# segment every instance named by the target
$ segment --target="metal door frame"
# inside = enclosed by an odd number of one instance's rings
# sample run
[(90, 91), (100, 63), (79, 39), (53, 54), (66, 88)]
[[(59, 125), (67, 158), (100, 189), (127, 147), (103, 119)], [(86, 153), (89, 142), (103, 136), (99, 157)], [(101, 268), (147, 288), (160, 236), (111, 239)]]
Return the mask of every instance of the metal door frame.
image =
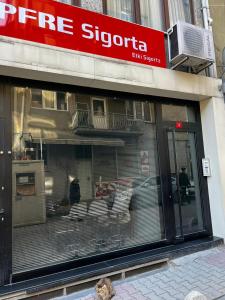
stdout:
[[(180, 130), (176, 128), (176, 122), (172, 121), (162, 121), (162, 103), (156, 103), (156, 115), (157, 135), (159, 159), (159, 163), (161, 175), (161, 179), (163, 183), (162, 187), (164, 215), (165, 228), (166, 238), (169, 243), (173, 243), (175, 244), (184, 241), (191, 240), (194, 238), (200, 238), (206, 236), (212, 236), (212, 228), (210, 211), (208, 191), (207, 178), (202, 176), (202, 166), (201, 161), (204, 156), (204, 152), (202, 132), (199, 106), (195, 103), (194, 105), (196, 113), (196, 122), (194, 123), (183, 122), (183, 126)], [(169, 173), (170, 171), (169, 152), (167, 131), (174, 131), (181, 132), (190, 132), (195, 133), (196, 158), (197, 160), (197, 168), (199, 179), (199, 186), (202, 203), (202, 213), (204, 230), (190, 234), (186, 234), (180, 239), (176, 237), (176, 226), (172, 195), (172, 190)], [(180, 103), (181, 106), (184, 103)]]
[(0, 87), (0, 107), (3, 107), (0, 111), (0, 127), (2, 139), (0, 141), (0, 167), (3, 174), (0, 178), (0, 221), (2, 226), (0, 226), (0, 285), (10, 283), (12, 274), (12, 154), (12, 147), (11, 143), (12, 135), (11, 126), (12, 128), (11, 103), (11, 95), (12, 89), (9, 85), (5, 85), (1, 84)]
[[(167, 141), (167, 146), (169, 151), (169, 147), (168, 134), (170, 131), (172, 134), (172, 140), (174, 152), (174, 158), (173, 156), (176, 172), (176, 183), (177, 189), (179, 186), (179, 177), (177, 171), (177, 162), (176, 143), (175, 136), (176, 130), (173, 128), (168, 128), (166, 129)], [(180, 238), (179, 236), (178, 238), (176, 233), (175, 239), (179, 241), (183, 241), (184, 240), (183, 227), (182, 213), (181, 206), (181, 198), (179, 190), (178, 192), (178, 196), (179, 214), (179, 218), (180, 234)], [(173, 200), (172, 197), (172, 187), (171, 180), (169, 181), (170, 187), (170, 189), (171, 193), (169, 197), (170, 198)], [(169, 169), (171, 175), (171, 167), (169, 163)], [(175, 207), (174, 209), (174, 218), (175, 216)], [(169, 162), (170, 161), (170, 157), (168, 157)], [(176, 220), (173, 221), (176, 223)], [(182, 131), (178, 131), (176, 132), (180, 132)], [(174, 204), (173, 202), (173, 206), (174, 208)], [(169, 156), (169, 153), (168, 154)]]

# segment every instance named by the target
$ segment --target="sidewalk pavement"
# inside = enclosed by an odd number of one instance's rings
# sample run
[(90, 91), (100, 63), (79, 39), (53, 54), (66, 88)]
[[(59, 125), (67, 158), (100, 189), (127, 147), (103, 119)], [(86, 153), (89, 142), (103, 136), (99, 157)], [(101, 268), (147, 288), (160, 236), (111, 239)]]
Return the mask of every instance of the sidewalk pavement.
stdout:
[[(115, 300), (143, 300), (147, 299), (156, 300), (183, 300), (188, 293), (194, 290), (198, 291), (205, 295), (208, 300), (216, 299), (225, 300), (225, 246), (222, 246), (199, 252), (169, 261), (168, 265), (160, 268), (156, 270), (140, 274), (126, 279), (113, 282), (116, 294), (112, 299)], [(92, 288), (63, 297), (57, 298), (57, 300), (95, 300), (95, 292), (94, 287)]]

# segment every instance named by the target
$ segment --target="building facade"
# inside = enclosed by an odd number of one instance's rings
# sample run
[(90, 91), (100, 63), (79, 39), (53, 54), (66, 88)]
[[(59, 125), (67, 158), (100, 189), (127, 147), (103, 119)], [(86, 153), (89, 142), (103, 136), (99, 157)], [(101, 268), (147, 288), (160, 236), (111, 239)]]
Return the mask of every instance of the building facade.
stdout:
[(224, 15), (225, 10), (225, 6), (224, 1), (209, 1), (209, 8), (212, 21), (212, 24), (211, 24), (213, 32), (214, 37), (215, 49), (216, 56), (217, 74), (218, 78), (221, 78), (223, 71), (223, 69), (222, 64), (223, 66), (222, 57), (222, 53), (225, 46), (225, 38), (223, 29), (224, 23), (225, 22), (223, 17)]
[[(122, 51), (108, 51), (112, 44), (116, 47), (123, 45), (145, 50), (145, 44), (128, 35), (122, 40), (118, 35), (125, 27), (144, 32), (148, 26), (162, 36), (165, 31), (179, 20), (203, 27), (202, 1), (173, 0), (163, 1), (142, 0), (112, 1), (82, 1), (56, 1), (48, 1), (32, 4), (28, 11), (7, 6), (5, 1), (0, 1), (0, 25), (7, 33), (1, 34), (0, 53), (0, 135), (0, 240), (0, 285), (13, 282), (22, 274), (31, 274), (37, 270), (56, 270), (77, 262), (84, 263), (102, 260), (169, 245), (214, 235), (225, 237), (225, 176), (224, 172), (225, 125), (223, 96), (219, 89), (221, 80), (207, 76), (204, 71), (200, 75), (189, 73), (187, 69), (177, 71), (155, 65), (138, 62), (138, 57), (132, 55), (132, 61), (117, 57)], [(82, 52), (85, 42), (77, 48), (63, 47), (55, 43), (51, 31), (42, 35), (32, 27), (32, 22), (37, 21), (41, 30), (46, 26), (52, 31), (71, 32), (71, 22), (57, 18), (57, 26), (50, 13), (53, 9), (64, 12), (69, 10), (71, 15), (76, 11), (76, 19), (86, 13), (94, 22), (104, 17), (103, 26), (83, 27), (88, 41), (94, 39), (100, 51), (94, 54), (90, 48)], [(13, 36), (11, 19), (12, 15), (24, 24), (28, 21), (28, 25), (20, 36)], [(106, 34), (108, 24), (114, 24), (116, 19), (124, 20), (117, 26), (118, 34), (114, 36)], [(207, 158), (206, 163), (210, 163), (209, 176), (203, 176), (202, 158)], [(58, 44), (67, 43), (61, 35)], [(36, 14), (37, 6), (43, 14)], [(18, 7), (23, 5), (18, 0)]]

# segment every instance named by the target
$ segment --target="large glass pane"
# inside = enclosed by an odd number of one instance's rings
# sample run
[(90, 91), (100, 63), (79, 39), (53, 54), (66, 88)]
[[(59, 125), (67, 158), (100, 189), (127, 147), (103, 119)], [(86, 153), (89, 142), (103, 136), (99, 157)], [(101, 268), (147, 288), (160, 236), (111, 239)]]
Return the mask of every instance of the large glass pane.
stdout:
[(181, 106), (169, 104), (163, 104), (162, 107), (162, 119), (165, 121), (177, 121), (190, 122), (194, 122), (196, 121), (195, 110), (191, 107), (183, 105)]
[[(13, 273), (47, 266), (72, 260), (110, 252), (159, 241), (165, 238), (162, 212), (161, 189), (161, 182), (159, 174), (155, 124), (132, 118), (126, 115), (126, 101), (122, 99), (113, 100), (105, 99), (96, 96), (72, 94), (68, 99), (68, 111), (63, 111), (39, 109), (30, 109), (31, 103), (31, 90), (28, 88), (16, 87), (15, 92), (13, 112), (13, 184)], [(107, 121), (107, 127), (96, 127), (93, 117), (100, 117), (94, 113), (98, 110), (99, 102), (104, 110), (104, 116)], [(76, 121), (83, 106), (92, 118), (86, 118), (86, 127)], [(146, 109), (146, 115), (150, 111)]]
[(164, 30), (164, 22), (163, 5), (163, 1), (161, 0), (142, 0), (140, 1), (141, 19), (141, 24), (145, 26), (154, 28), (160, 30)]
[(176, 233), (178, 237), (187, 234), (203, 230), (203, 225), (201, 201), (200, 194), (198, 174), (195, 141), (195, 134), (186, 132), (177, 132), (168, 132), (168, 139), (170, 162), (170, 170), (172, 194), (174, 204), (176, 227)]
[(132, 0), (108, 0), (107, 3), (107, 14), (112, 16), (126, 21), (135, 22), (134, 9), (134, 1)]

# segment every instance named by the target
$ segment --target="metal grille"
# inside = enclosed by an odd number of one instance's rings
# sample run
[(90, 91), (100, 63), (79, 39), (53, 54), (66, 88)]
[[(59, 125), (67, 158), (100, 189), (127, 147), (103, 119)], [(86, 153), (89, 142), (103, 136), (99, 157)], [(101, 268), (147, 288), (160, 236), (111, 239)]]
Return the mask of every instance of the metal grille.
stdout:
[(198, 28), (193, 28), (189, 26), (183, 26), (183, 30), (184, 48), (184, 53), (187, 54), (194, 56), (200, 57), (204, 57), (204, 37), (202, 31), (197, 29)]

